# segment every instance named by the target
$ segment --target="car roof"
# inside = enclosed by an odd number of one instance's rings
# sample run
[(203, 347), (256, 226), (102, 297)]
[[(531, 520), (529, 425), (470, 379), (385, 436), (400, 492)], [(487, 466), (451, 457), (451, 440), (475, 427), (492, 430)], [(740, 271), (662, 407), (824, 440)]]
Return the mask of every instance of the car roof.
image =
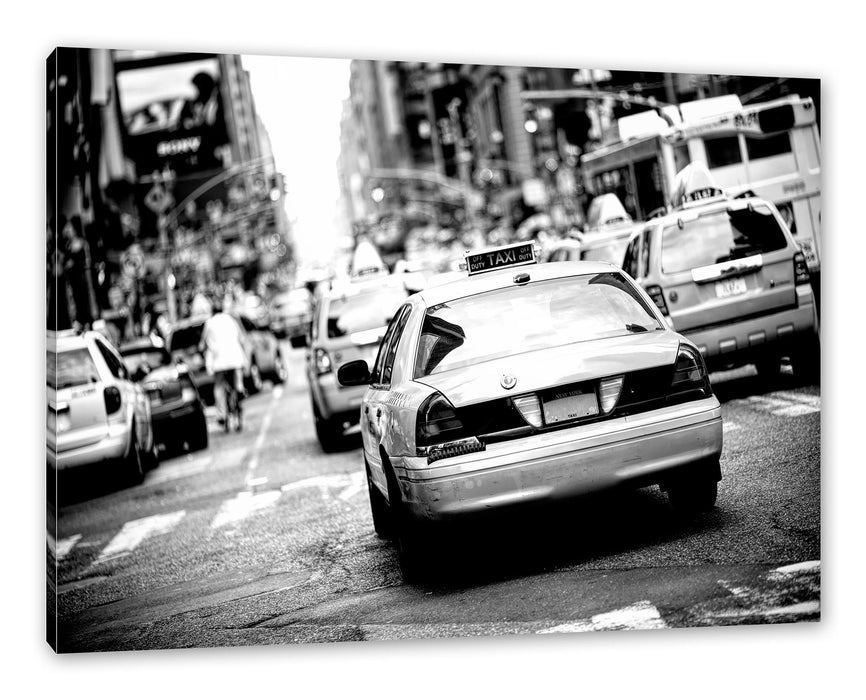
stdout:
[(164, 349), (164, 345), (163, 343), (152, 338), (138, 338), (131, 341), (121, 344), (118, 349), (120, 353), (131, 352), (144, 349)]
[(684, 208), (675, 209), (653, 219), (640, 226), (637, 231), (644, 230), (644, 226), (655, 225), (667, 226), (684, 217), (692, 218), (697, 214), (715, 213), (725, 211), (733, 206), (740, 208), (746, 208), (752, 205), (769, 205), (770, 201), (760, 197), (738, 197), (734, 198), (723, 198), (709, 200), (704, 204), (697, 204)]
[(92, 332), (76, 333), (70, 332), (68, 333), (49, 333), (48, 336), (47, 348), (52, 351), (60, 352), (88, 347), (87, 339)]
[(587, 274), (596, 274), (621, 270), (614, 264), (597, 261), (563, 261), (552, 263), (543, 263), (511, 267), (464, 277), (459, 280), (427, 288), (417, 293), (412, 298), (420, 298), (426, 306), (434, 306), (440, 303), (512, 286), (515, 275), (528, 272), (531, 281), (535, 282)]

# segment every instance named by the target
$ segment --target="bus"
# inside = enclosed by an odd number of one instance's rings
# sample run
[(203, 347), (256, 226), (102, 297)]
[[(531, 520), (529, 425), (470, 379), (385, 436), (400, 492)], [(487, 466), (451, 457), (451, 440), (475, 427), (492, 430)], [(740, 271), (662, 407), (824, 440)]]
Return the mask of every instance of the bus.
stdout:
[(646, 220), (669, 209), (676, 174), (691, 162), (705, 163), (716, 182), (732, 197), (754, 194), (774, 203), (803, 251), (815, 281), (819, 279), (820, 265), (821, 184), (820, 139), (815, 107), (812, 100), (794, 95), (769, 102), (743, 106), (734, 94), (663, 108), (657, 112), (642, 113), (618, 120), (620, 140), (583, 155), (581, 159), (584, 186), (591, 195), (615, 193), (636, 221)]

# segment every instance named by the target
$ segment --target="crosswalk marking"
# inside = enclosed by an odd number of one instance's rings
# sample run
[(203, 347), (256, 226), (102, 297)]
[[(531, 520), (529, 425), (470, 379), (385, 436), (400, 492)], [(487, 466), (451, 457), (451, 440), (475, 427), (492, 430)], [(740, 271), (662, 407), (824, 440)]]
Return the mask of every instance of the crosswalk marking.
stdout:
[(752, 396), (745, 400), (749, 405), (768, 411), (774, 415), (786, 417), (795, 417), (820, 412), (820, 402), (794, 400), (780, 396), (778, 398), (774, 395), (768, 395), (764, 396)]
[(204, 456), (190, 461), (186, 461), (161, 465), (159, 469), (147, 473), (145, 480), (145, 485), (156, 485), (183, 478), (196, 475), (207, 470), (213, 461), (213, 456)]
[(641, 601), (630, 606), (608, 612), (595, 615), (590, 618), (562, 624), (547, 628), (538, 631), (539, 634), (558, 633), (568, 633), (613, 630), (662, 629), (667, 627), (657, 608), (648, 601)]
[(249, 491), (242, 491), (233, 499), (223, 502), (211, 525), (211, 529), (218, 529), (227, 524), (238, 522), (261, 510), (274, 505), (281, 495), (281, 490), (272, 490), (255, 494)]
[(48, 535), (48, 546), (51, 553), (55, 560), (59, 562), (67, 556), (82, 537), (82, 535), (78, 534), (56, 541), (50, 533)]
[(185, 510), (170, 513), (151, 516), (127, 522), (123, 526), (121, 530), (105, 547), (95, 561), (94, 566), (116, 558), (128, 555), (133, 551), (144, 541), (151, 536), (168, 533), (176, 526), (185, 515)]

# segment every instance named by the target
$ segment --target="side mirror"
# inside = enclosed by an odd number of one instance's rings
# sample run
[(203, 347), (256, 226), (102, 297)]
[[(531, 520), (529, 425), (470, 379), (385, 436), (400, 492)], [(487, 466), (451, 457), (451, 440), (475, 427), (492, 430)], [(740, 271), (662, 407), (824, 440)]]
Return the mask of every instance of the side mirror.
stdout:
[(337, 378), (339, 383), (344, 386), (361, 386), (369, 384), (371, 379), (369, 370), (366, 361), (362, 360), (357, 360), (345, 364), (340, 367), (337, 372)]

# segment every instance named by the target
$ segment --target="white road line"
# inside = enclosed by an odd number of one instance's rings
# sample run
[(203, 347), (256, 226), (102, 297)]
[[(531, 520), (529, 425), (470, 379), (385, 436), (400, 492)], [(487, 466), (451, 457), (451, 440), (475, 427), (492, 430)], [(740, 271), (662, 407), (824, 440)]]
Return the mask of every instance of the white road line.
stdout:
[(130, 554), (144, 541), (151, 536), (170, 532), (180, 521), (185, 516), (185, 510), (180, 510), (172, 513), (150, 516), (125, 523), (121, 530), (108, 544), (102, 551), (94, 563), (94, 565), (100, 564), (110, 560)]
[(768, 579), (774, 581), (784, 580), (800, 574), (820, 573), (820, 560), (815, 560), (797, 563), (775, 569), (768, 574)]
[(796, 402), (773, 398), (769, 396), (753, 396), (748, 399), (749, 404), (759, 407), (770, 412), (774, 415), (786, 417), (795, 417), (820, 412), (820, 407), (816, 407)]
[(613, 630), (662, 629), (667, 627), (658, 610), (648, 601), (641, 601), (630, 606), (605, 613), (595, 615), (588, 619), (558, 625), (537, 631), (539, 634), (558, 633), (566, 633)]
[(189, 461), (185, 461), (177, 463), (164, 464), (155, 470), (147, 473), (144, 484), (148, 485), (155, 485), (199, 474), (207, 470), (213, 461), (213, 457), (209, 455)]
[(332, 488), (345, 487), (350, 484), (352, 478), (350, 474), (340, 473), (312, 477), (282, 485), (280, 490), (284, 493), (303, 489), (316, 487), (324, 490)]
[(773, 393), (772, 395), (788, 401), (807, 405), (820, 410), (821, 404), (821, 397), (810, 394), (802, 394), (786, 391), (778, 391)]
[(261, 476), (263, 477), (252, 478), (247, 480), (246, 485), (248, 489), (254, 489), (255, 487), (263, 485), (268, 482), (268, 477)]
[(733, 421), (723, 421), (723, 431), (728, 432), (732, 432), (740, 429), (740, 425)]
[(281, 490), (272, 490), (256, 494), (249, 491), (242, 491), (234, 498), (223, 503), (211, 524), (211, 529), (217, 529), (227, 524), (239, 522), (256, 512), (274, 505), (281, 495)]
[(766, 617), (773, 617), (810, 614), (816, 614), (820, 612), (820, 601), (806, 601), (788, 606), (773, 608), (753, 608), (741, 610), (727, 610), (712, 613), (711, 617), (716, 618), (743, 618)]
[(351, 475), (351, 484), (337, 495), (342, 500), (347, 501), (362, 490), (364, 484), (365, 476), (363, 472), (356, 472)]
[(55, 560), (59, 562), (67, 556), (82, 537), (80, 533), (70, 537), (64, 538), (57, 542), (49, 532), (48, 537), (48, 547)]
[(283, 387), (278, 385), (273, 388), (273, 390), (272, 395), (274, 400), (278, 399), (282, 396), (283, 392)]

